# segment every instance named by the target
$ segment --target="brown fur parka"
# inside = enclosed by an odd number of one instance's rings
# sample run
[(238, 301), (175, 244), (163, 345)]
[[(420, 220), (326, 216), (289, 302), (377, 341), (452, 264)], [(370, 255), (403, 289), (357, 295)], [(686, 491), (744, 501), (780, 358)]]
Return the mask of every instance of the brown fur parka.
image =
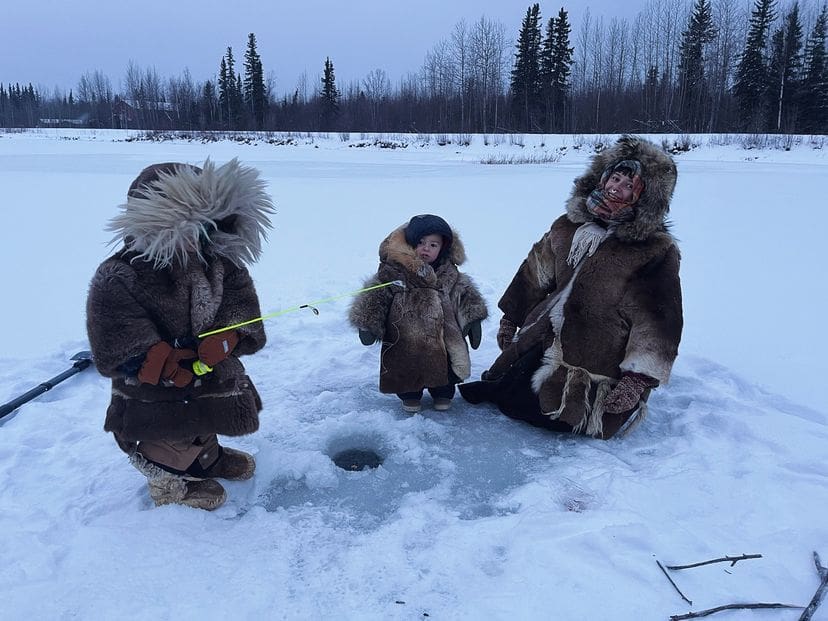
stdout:
[[(515, 343), (507, 347), (484, 375), (484, 381), (461, 386), (461, 394), (471, 402), (493, 401), (505, 414), (558, 430), (568, 430), (606, 438), (613, 436), (637, 411), (611, 415), (603, 411), (604, 400), (625, 371), (651, 376), (659, 384), (667, 383), (679, 345), (683, 323), (679, 272), (680, 254), (675, 240), (668, 232), (665, 220), (676, 179), (676, 168), (671, 158), (651, 142), (628, 136), (594, 158), (586, 174), (577, 179), (564, 216), (559, 217), (532, 248), (498, 303), (506, 318), (520, 328)], [(587, 211), (585, 201), (609, 165), (629, 159), (641, 162), (645, 188), (636, 206), (635, 219), (610, 228)], [(588, 229), (593, 222), (600, 241), (579, 261), (572, 261), (573, 240), (583, 225)], [(649, 391), (644, 392), (639, 410), (642, 415)]]
[(394, 285), (361, 294), (352, 303), (348, 318), (355, 328), (369, 332), (382, 341), (379, 386), (382, 393), (401, 393), (418, 391), (426, 387), (438, 387), (461, 381), (469, 376), (471, 367), (468, 347), (464, 338), (465, 329), (473, 322), (484, 320), (488, 315), (485, 302), (470, 277), (460, 272), (456, 267), (465, 261), (465, 249), (456, 231), (446, 257), (434, 268), (421, 260), (405, 238), (405, 224), (389, 234), (379, 247), (380, 264), (376, 275), (365, 283), (365, 287), (398, 280), (405, 286)]
[(110, 226), (124, 241), (124, 247), (98, 267), (90, 285), (87, 303), (87, 330), (95, 364), (102, 375), (112, 378), (112, 394), (104, 429), (114, 433), (121, 447), (128, 451), (139, 441), (180, 440), (211, 434), (236, 436), (256, 431), (261, 401), (238, 356), (258, 352), (266, 342), (261, 322), (239, 328), (239, 343), (227, 359), (214, 366), (213, 370), (180, 389), (163, 380), (157, 386), (139, 382), (136, 374), (149, 348), (161, 340), (174, 346), (195, 349), (200, 333), (260, 316), (260, 307), (252, 279), (243, 263), (258, 257), (272, 205), (256, 172), (233, 161), (217, 169), (208, 160), (203, 170), (188, 165), (166, 164), (146, 168), (132, 186), (123, 212)]

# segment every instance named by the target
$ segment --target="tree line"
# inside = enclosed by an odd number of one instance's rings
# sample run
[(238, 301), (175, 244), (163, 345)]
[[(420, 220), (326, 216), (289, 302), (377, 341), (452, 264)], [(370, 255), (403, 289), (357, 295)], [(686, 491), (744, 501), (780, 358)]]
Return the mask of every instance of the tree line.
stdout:
[(826, 57), (828, 6), (795, 1), (783, 7), (778, 0), (754, 0), (750, 6), (738, 5), (745, 0), (693, 0), (689, 5), (671, 0), (650, 0), (637, 15), (606, 20), (587, 11), (574, 35), (565, 7), (544, 21), (539, 3), (529, 5), (514, 40), (501, 23), (482, 17), (472, 23), (462, 20), (426, 54), (422, 66), (392, 85), (385, 71), (379, 68), (341, 88), (336, 81), (333, 59), (325, 58), (318, 81), (302, 74), (292, 90), (277, 95), (273, 77), (266, 79), (255, 34), (250, 32), (240, 68), (231, 47), (226, 48), (214, 77), (197, 83), (186, 69), (179, 77), (165, 78), (130, 61), (119, 92), (101, 71), (85, 72), (70, 93), (44, 93), (33, 87), (0, 83), (0, 128), (54, 125), (184, 131), (241, 130), (463, 133), (518, 132), (570, 133), (633, 132), (737, 132), (828, 133), (828, 63)]

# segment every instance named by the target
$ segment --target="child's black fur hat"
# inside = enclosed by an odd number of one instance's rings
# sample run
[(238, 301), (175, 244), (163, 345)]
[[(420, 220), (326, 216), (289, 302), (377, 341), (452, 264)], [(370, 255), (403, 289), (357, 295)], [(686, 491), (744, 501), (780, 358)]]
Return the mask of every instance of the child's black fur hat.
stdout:
[(405, 238), (407, 243), (412, 247), (416, 247), (421, 239), (425, 236), (431, 234), (441, 235), (444, 239), (444, 245), (440, 256), (445, 256), (453, 241), (453, 233), (451, 228), (445, 220), (438, 216), (430, 214), (422, 214), (411, 218), (405, 229)]

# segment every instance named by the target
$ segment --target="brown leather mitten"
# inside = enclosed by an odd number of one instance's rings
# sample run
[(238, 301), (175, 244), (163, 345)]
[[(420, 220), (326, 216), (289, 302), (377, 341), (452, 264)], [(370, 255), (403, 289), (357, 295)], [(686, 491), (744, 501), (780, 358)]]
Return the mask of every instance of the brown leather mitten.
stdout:
[(196, 352), (190, 349), (173, 349), (166, 359), (162, 373), (162, 378), (173, 382), (176, 387), (181, 388), (185, 387), (193, 380), (194, 376), (193, 372), (189, 369), (179, 364), (182, 361), (195, 359), (197, 357)]
[(239, 342), (239, 336), (237, 330), (229, 330), (208, 336), (201, 341), (198, 348), (198, 357), (202, 362), (210, 367), (214, 366), (228, 357)]
[(171, 345), (163, 341), (159, 341), (148, 350), (144, 361), (138, 373), (138, 378), (141, 383), (145, 383), (157, 385), (161, 378), (161, 376), (167, 357), (173, 349)]

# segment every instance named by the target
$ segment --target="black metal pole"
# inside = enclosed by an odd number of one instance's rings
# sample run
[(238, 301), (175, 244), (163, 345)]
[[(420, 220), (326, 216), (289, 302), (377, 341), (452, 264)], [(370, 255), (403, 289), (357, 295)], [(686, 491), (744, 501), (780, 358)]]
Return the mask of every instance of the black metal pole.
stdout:
[(92, 359), (88, 352), (81, 352), (71, 358), (77, 360), (71, 368), (44, 382), (20, 396), (9, 402), (0, 406), (0, 418), (4, 417), (15, 410), (20, 406), (49, 390), (66, 379), (82, 371), (92, 364)]

